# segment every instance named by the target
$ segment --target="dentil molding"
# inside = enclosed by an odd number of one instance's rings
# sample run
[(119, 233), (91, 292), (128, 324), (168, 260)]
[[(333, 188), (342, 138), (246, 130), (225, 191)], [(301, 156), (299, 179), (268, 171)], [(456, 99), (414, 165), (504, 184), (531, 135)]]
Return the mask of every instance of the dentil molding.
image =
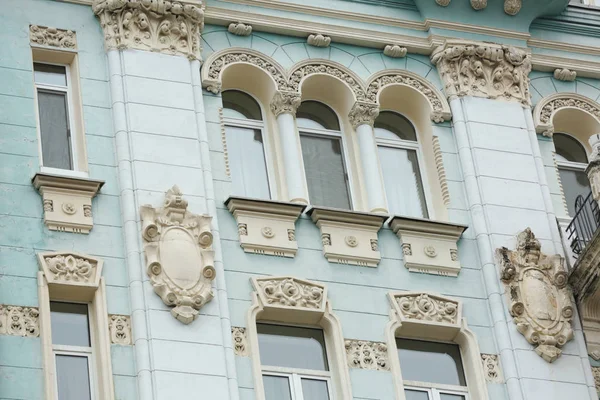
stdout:
[(100, 20), (104, 35), (106, 49), (136, 49), (185, 56), (192, 60), (200, 59), (201, 46), (200, 41), (200, 34), (203, 28), (204, 20), (203, 3), (199, 0), (92, 0), (92, 9), (94, 13)]
[(214, 252), (212, 248), (211, 217), (206, 215), (197, 215), (188, 211), (188, 202), (184, 199), (179, 188), (175, 185), (166, 192), (163, 208), (155, 208), (150, 205), (141, 206), (142, 233), (148, 276), (156, 294), (160, 296), (165, 304), (172, 307), (171, 314), (182, 323), (189, 324), (197, 317), (199, 309), (213, 298), (211, 282), (215, 279)]
[(345, 340), (345, 346), (347, 359), (349, 367), (354, 368), (376, 370), (389, 370), (388, 355), (388, 349), (386, 344), (382, 342), (377, 342), (358, 340)]
[(62, 49), (73, 50), (77, 50), (77, 44), (76, 33), (70, 30), (60, 29), (52, 27), (47, 27), (36, 25), (30, 25), (29, 28), (30, 43), (34, 46), (47, 46)]
[(294, 257), (298, 249), (295, 230), (295, 222), (307, 206), (301, 204), (264, 200), (252, 199), (232, 196), (228, 198), (225, 204), (233, 215), (237, 224), (240, 243), (245, 252), (286, 257)]
[(494, 383), (503, 383), (503, 377), (499, 362), (499, 356), (495, 354), (481, 354), (481, 359), (484, 371), (485, 378), (487, 382)]
[(535, 348), (536, 353), (548, 362), (554, 362), (562, 353), (561, 349), (573, 336), (572, 322), (574, 311), (570, 291), (567, 285), (567, 273), (564, 267), (564, 260), (559, 254), (550, 256), (541, 252), (541, 245), (531, 230), (528, 228), (517, 235), (517, 246), (515, 250), (509, 250), (505, 247), (496, 250), (496, 255), (500, 270), (501, 279), (505, 286), (509, 304), (509, 309), (518, 330)]
[(458, 96), (472, 96), (511, 101), (516, 101), (526, 107), (531, 106), (529, 90), (529, 74), (531, 70), (531, 56), (522, 50), (517, 48), (490, 43), (485, 43), (457, 40), (449, 40), (433, 51), (430, 59), (437, 67), (444, 85), (446, 95), (451, 99)]
[(130, 316), (122, 315), (109, 315), (109, 331), (111, 342), (112, 344), (125, 345), (132, 345), (132, 340), (131, 327)]
[(229, 24), (228, 28), (228, 32), (238, 36), (244, 36), (242, 37), (249, 36), (252, 32), (252, 26), (239, 22), (237, 23), (233, 23)]
[(38, 337), (40, 332), (39, 327), (39, 309), (32, 307), (26, 307), (11, 305), (6, 305), (0, 304), (0, 335), (7, 335), (27, 337)]

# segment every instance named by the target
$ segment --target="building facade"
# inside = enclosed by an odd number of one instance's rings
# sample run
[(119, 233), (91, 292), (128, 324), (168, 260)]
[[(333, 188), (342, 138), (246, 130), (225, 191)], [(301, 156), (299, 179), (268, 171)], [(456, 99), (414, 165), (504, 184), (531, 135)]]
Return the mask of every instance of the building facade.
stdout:
[(600, 303), (596, 302), (600, 177), (600, 35), (600, 11), (593, 5), (557, 0), (308, 0), (2, 0), (0, 18), (0, 256), (0, 399), (121, 400), (209, 399), (222, 400), (486, 400), (597, 399), (600, 381)]

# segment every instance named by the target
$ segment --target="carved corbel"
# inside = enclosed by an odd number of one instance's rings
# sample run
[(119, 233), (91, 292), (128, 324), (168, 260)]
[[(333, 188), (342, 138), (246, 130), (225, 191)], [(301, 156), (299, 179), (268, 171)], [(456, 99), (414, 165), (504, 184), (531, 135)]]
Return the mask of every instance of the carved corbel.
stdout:
[(253, 26), (239, 22), (237, 23), (233, 23), (229, 24), (228, 28), (228, 32), (238, 36), (244, 36), (242, 37), (249, 36), (252, 32), (252, 27)]
[(564, 268), (564, 259), (559, 255), (549, 256), (541, 252), (541, 245), (531, 230), (528, 228), (517, 236), (517, 249), (512, 251), (504, 247), (496, 250), (497, 261), (500, 267), (500, 273), (501, 279), (505, 286), (509, 304), (509, 309), (518, 330), (528, 342), (535, 346), (535, 352), (548, 362), (553, 362), (561, 355), (563, 346), (573, 338), (573, 330), (571, 324), (574, 312), (570, 289), (567, 286), (567, 274)]
[(553, 75), (555, 79), (563, 81), (568, 81), (570, 82), (575, 81), (578, 72), (570, 70), (566, 68), (557, 68), (556, 70), (555, 68)]
[(383, 54), (389, 57), (394, 58), (401, 58), (406, 56), (407, 52), (407, 48), (399, 45), (386, 45), (383, 51)]
[(308, 36), (307, 40), (307, 44), (311, 46), (320, 47), (327, 47), (329, 46), (331, 42), (331, 37), (320, 34), (312, 34)]
[(154, 290), (167, 306), (175, 306), (171, 310), (172, 316), (185, 324), (189, 324), (197, 317), (199, 309), (213, 298), (211, 282), (215, 278), (213, 241), (210, 225), (212, 217), (205, 215), (196, 215), (187, 210), (188, 202), (183, 199), (181, 191), (176, 185), (166, 192), (163, 208), (155, 208), (147, 204), (140, 208), (142, 223), (142, 232), (147, 269), (147, 273)]

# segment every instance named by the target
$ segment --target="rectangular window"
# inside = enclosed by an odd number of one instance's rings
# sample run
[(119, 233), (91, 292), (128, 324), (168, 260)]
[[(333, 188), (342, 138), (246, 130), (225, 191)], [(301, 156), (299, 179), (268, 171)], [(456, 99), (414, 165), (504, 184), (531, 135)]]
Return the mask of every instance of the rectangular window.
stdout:
[(58, 395), (58, 400), (92, 400), (92, 383), (91, 378), (92, 354), (88, 306), (87, 304), (66, 303), (50, 301), (52, 348), (55, 360), (56, 376), (56, 384)]
[(259, 349), (262, 367), (263, 382), (266, 400), (331, 400), (330, 375), (323, 331), (318, 329), (266, 324), (259, 324), (257, 326)]
[(351, 209), (349, 190), (348, 187), (348, 177), (344, 163), (341, 137), (335, 137), (317, 136), (301, 133), (300, 138), (305, 171), (310, 201), (312, 205), (346, 209)]
[(584, 169), (578, 170), (574, 168), (570, 168), (559, 165), (558, 169), (568, 211), (569, 216), (573, 218), (576, 213), (576, 209), (575, 204), (577, 197), (581, 195), (585, 199), (590, 191), (590, 186), (587, 174)]

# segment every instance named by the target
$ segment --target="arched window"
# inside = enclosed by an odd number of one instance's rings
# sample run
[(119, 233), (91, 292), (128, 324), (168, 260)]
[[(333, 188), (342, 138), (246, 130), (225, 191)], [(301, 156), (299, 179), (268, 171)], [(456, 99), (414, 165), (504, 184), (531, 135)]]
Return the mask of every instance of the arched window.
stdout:
[(264, 124), (260, 105), (253, 97), (241, 91), (235, 90), (227, 90), (222, 93), (223, 111), (228, 159), (232, 184), (232, 194), (242, 196), (264, 199), (271, 199), (263, 137)]
[(299, 132), (304, 166), (310, 202), (314, 205), (346, 209), (351, 209), (351, 203), (348, 176), (344, 159), (344, 153), (339, 120), (335, 112), (330, 108), (322, 103), (315, 101), (303, 101), (296, 114), (296, 119)]
[(590, 191), (588, 178), (585, 172), (588, 162), (587, 153), (584, 146), (575, 138), (565, 133), (556, 133), (553, 135), (556, 151), (556, 155), (559, 173), (568, 210), (570, 217), (575, 217), (575, 204), (576, 198), (580, 195), (587, 196)]
[(420, 167), (419, 156), (419, 146), (415, 128), (409, 120), (400, 114), (392, 111), (382, 111), (375, 121), (374, 128), (385, 189), (389, 212), (393, 214), (414, 217), (425, 218), (429, 217)]

